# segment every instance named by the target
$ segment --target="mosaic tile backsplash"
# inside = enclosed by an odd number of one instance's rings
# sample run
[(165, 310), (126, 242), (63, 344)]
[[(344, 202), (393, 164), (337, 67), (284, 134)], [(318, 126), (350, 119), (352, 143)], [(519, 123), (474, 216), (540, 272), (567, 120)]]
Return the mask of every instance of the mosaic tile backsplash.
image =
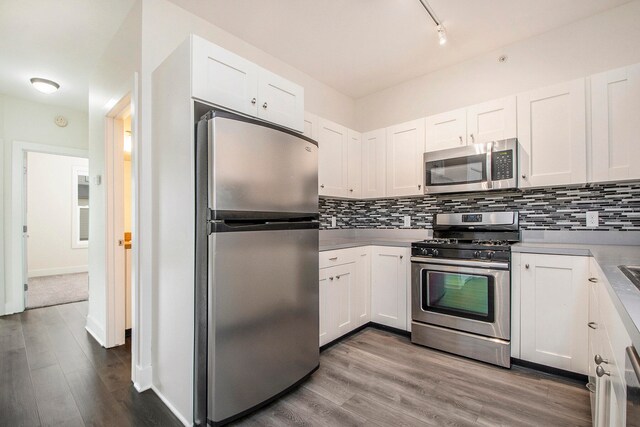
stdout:
[[(330, 229), (332, 216), (336, 216), (338, 228), (403, 228), (405, 214), (411, 216), (411, 228), (432, 228), (433, 215), (442, 212), (480, 212), (510, 210), (519, 210), (521, 229), (534, 230), (551, 230), (640, 231), (640, 181), (630, 183), (598, 184), (564, 187), (555, 187), (518, 191), (505, 191), (435, 195), (419, 197), (367, 200), (345, 200), (320, 197), (320, 220), (322, 229)], [(600, 227), (596, 228), (586, 227), (586, 211), (598, 211)]]

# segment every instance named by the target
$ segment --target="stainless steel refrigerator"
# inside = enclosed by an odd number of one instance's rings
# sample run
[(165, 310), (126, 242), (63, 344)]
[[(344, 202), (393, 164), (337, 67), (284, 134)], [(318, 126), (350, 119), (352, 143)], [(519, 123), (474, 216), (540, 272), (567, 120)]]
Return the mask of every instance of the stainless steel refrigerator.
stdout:
[(319, 366), (318, 332), (318, 242), (317, 143), (297, 133), (268, 124), (215, 109), (206, 114), (196, 125), (195, 173), (196, 209), (194, 416), (195, 424), (223, 424), (239, 417), (276, 398), (304, 380)]

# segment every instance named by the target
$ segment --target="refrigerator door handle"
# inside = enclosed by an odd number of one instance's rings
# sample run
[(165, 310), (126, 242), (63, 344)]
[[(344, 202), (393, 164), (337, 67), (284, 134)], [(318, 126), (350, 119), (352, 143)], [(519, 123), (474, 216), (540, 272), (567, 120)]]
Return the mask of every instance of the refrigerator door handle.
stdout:
[(315, 229), (319, 229), (319, 222), (315, 221), (282, 221), (271, 220), (267, 221), (220, 221), (210, 222), (212, 233), (236, 232), (257, 231), (271, 231), (294, 230)]

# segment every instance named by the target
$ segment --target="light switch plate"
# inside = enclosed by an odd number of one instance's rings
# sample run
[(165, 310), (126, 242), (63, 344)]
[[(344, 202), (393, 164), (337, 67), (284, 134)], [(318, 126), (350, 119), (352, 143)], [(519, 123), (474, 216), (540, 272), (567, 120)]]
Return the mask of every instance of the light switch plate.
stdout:
[(410, 227), (411, 225), (411, 217), (409, 215), (405, 215), (404, 218), (404, 227)]
[(586, 226), (589, 227), (598, 227), (599, 225), (599, 218), (598, 211), (590, 211), (586, 212)]
[(331, 219), (331, 226), (332, 228), (336, 228), (337, 226), (337, 220), (335, 216), (332, 216)]

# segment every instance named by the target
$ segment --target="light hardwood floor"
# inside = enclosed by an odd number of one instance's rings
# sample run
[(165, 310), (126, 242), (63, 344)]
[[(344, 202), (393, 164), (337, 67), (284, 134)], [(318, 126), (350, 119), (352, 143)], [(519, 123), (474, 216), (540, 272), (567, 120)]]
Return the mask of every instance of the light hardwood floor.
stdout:
[(372, 328), (368, 328), (324, 351), (321, 355), (321, 367), (307, 383), (282, 399), (235, 424), (245, 426), (303, 425), (314, 426), (346, 426), (359, 425), (406, 426), (591, 426), (589, 393), (581, 383), (516, 366), (509, 370), (462, 358), (411, 344), (408, 338)]

